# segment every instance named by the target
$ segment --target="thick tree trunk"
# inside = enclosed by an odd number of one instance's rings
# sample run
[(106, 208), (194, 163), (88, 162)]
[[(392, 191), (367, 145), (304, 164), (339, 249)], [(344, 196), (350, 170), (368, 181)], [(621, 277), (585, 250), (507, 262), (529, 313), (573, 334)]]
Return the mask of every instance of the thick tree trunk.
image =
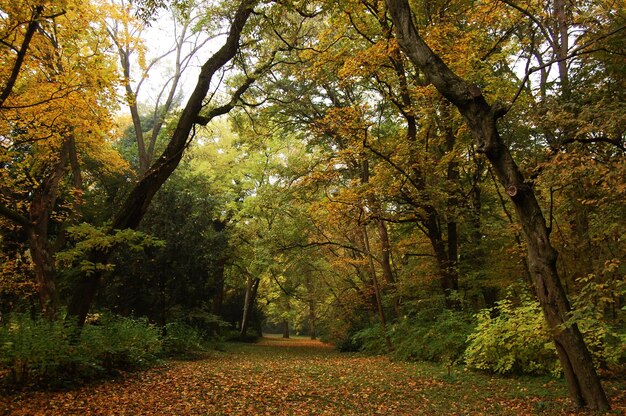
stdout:
[[(210, 112), (208, 118), (200, 116), (214, 74), (235, 56), (238, 50), (242, 31), (257, 0), (242, 0), (239, 4), (232, 22), (228, 36), (224, 45), (203, 64), (197, 83), (183, 111), (167, 146), (163, 153), (152, 165), (145, 174), (132, 189), (112, 221), (112, 229), (136, 228), (145, 214), (153, 197), (167, 179), (177, 167), (188, 144), (189, 137), (194, 126), (199, 123), (204, 125), (212, 118), (227, 113), (233, 108), (235, 103), (231, 102)], [(89, 275), (81, 276), (68, 307), (68, 319), (76, 321), (79, 326), (83, 325), (87, 314), (97, 291), (101, 280), (101, 272), (96, 272)], [(91, 255), (102, 263), (107, 261), (109, 253), (96, 252)], [(254, 80), (248, 80), (237, 92), (240, 96)]]
[(385, 281), (388, 285), (393, 285), (395, 281), (391, 264), (391, 259), (390, 255), (391, 251), (391, 247), (386, 223), (381, 217), (377, 221), (377, 226), (379, 233), (381, 249), (381, 260), (382, 274)]
[(48, 319), (53, 320), (57, 316), (59, 300), (56, 285), (56, 272), (53, 255), (53, 249), (48, 240), (48, 229), (50, 218), (58, 196), (58, 189), (68, 163), (70, 150), (70, 141), (66, 140), (63, 144), (59, 160), (50, 175), (44, 179), (39, 187), (34, 191), (29, 210), (29, 222), (24, 225), (27, 232), (31, 254), (34, 266), (40, 304), (43, 315)]
[(41, 311), (44, 317), (50, 320), (54, 320), (57, 314), (59, 301), (55, 278), (56, 272), (52, 255), (47, 239), (47, 234), (39, 234), (36, 227), (30, 226), (27, 230), (28, 239), (30, 251), (34, 267), (38, 295)]
[(425, 43), (414, 26), (407, 0), (386, 0), (394, 24), (399, 45), (418, 68), (423, 71), (440, 93), (459, 109), (478, 144), (478, 148), (484, 152), (492, 165), (500, 181), (505, 187), (514, 205), (527, 242), (529, 267), (541, 306), (552, 334), (567, 381), (571, 398), (578, 405), (600, 410), (609, 409), (609, 404), (594, 367), (592, 359), (577, 326), (568, 322), (570, 314), (570, 304), (561, 285), (556, 267), (557, 253), (551, 244), (546, 223), (532, 189), (525, 181), (496, 127), (496, 120), (507, 112), (502, 105), (489, 105), (477, 86), (468, 84), (451, 71), (441, 59)]

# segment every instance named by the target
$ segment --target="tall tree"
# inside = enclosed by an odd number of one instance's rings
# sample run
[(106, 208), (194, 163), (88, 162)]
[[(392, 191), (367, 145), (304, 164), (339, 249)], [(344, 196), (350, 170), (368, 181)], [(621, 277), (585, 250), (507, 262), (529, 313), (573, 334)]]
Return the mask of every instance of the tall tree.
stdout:
[[(243, 94), (259, 75), (258, 71), (251, 73), (239, 87), (235, 89), (227, 103), (204, 111), (206, 97), (210, 90), (214, 76), (236, 55), (240, 48), (243, 30), (256, 4), (256, 0), (242, 0), (237, 6), (232, 17), (226, 40), (222, 47), (216, 52), (202, 65), (198, 81), (178, 120), (167, 145), (161, 156), (156, 160), (132, 188), (111, 222), (111, 229), (137, 228), (154, 195), (177, 167), (190, 140), (194, 127), (199, 124), (204, 126), (215, 117), (228, 113), (238, 102)], [(76, 285), (73, 296), (68, 306), (68, 318), (82, 325), (85, 320), (101, 280), (101, 272), (82, 276)], [(110, 252), (95, 250), (91, 256), (95, 263), (105, 263)]]
[[(0, 203), (0, 213), (23, 229), (27, 238), (35, 273), (42, 312), (49, 318), (56, 316), (58, 301), (54, 255), (57, 248), (53, 242), (54, 237), (62, 237), (63, 232), (54, 229), (67, 220), (75, 220), (76, 215), (68, 215), (60, 205), (60, 199), (65, 205), (73, 204), (76, 212), (83, 190), (83, 170), (88, 159), (109, 158), (113, 170), (122, 166), (121, 160), (112, 153), (105, 136), (112, 130), (111, 114), (115, 107), (115, 71), (108, 54), (99, 48), (105, 43), (98, 9), (89, 2), (67, 2), (62, 5), (45, 4), (34, 7), (28, 3), (3, 7), (2, 40), (1, 54), (8, 60), (17, 49), (17, 56), (2, 94), (0, 133), (3, 138), (0, 150), (3, 167)], [(21, 18), (32, 13), (30, 23), (24, 28)]]
[(533, 190), (525, 180), (497, 128), (497, 121), (506, 114), (507, 108), (502, 103), (488, 104), (480, 88), (467, 82), (452, 71), (421, 37), (415, 25), (407, 0), (385, 0), (394, 23), (398, 43), (411, 61), (427, 76), (435, 88), (461, 112), (477, 143), (478, 148), (485, 153), (514, 205), (526, 239), (530, 271), (547, 322), (550, 327), (568, 385), (571, 398), (579, 405), (602, 410), (609, 409), (609, 404), (593, 365), (592, 359), (576, 324), (568, 321), (571, 308), (559, 278), (556, 266), (557, 253), (551, 244), (545, 219)]

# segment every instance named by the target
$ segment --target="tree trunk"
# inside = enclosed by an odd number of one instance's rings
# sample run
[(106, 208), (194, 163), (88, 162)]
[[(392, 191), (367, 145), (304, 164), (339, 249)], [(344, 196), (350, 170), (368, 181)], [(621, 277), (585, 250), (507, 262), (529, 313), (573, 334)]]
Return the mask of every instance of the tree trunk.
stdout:
[(16, 51), (16, 58), (8, 78), (0, 93), (0, 108), (2, 108), (5, 102), (11, 94), (19, 77), (30, 43), (34, 35), (40, 27), (40, 20), (44, 10), (44, 6), (41, 5), (33, 7), (33, 13), (23, 37), (21, 46), (13, 50)]
[[(382, 289), (380, 286), (376, 273), (373, 254), (372, 253), (367, 230), (367, 224), (363, 223), (361, 227), (362, 238), (364, 246), (368, 259), (368, 268), (375, 295), (376, 308), (378, 312), (387, 347), (390, 352), (392, 349), (392, 344), (387, 332), (386, 318), (382, 300)], [(361, 158), (361, 184), (368, 184), (370, 175), (369, 172), (369, 162), (366, 156), (362, 153)], [(380, 214), (381, 214), (378, 202), (370, 198), (368, 201), (372, 207), (375, 207), (375, 211), (378, 211), (378, 218), (380, 221)]]
[(247, 281), (244, 303), (240, 333), (240, 336), (242, 339), (246, 337), (249, 326), (250, 321), (251, 311), (253, 307), (257, 292), (260, 281), (260, 278), (253, 278), (252, 276), (248, 276)]
[(51, 174), (43, 180), (39, 187), (34, 191), (29, 210), (29, 224), (24, 224), (27, 232), (31, 254), (34, 266), (40, 304), (42, 313), (47, 319), (52, 320), (57, 316), (59, 300), (56, 285), (56, 273), (53, 255), (53, 250), (48, 240), (48, 229), (50, 218), (58, 196), (58, 189), (69, 159), (70, 141), (65, 140), (60, 151), (61, 153), (58, 161)]
[(282, 338), (287, 339), (290, 337), (289, 330), (289, 324), (287, 320), (283, 320), (282, 325)]
[(27, 228), (27, 233), (30, 251), (34, 267), (37, 289), (41, 312), (46, 319), (50, 320), (54, 320), (57, 314), (59, 301), (55, 278), (56, 273), (53, 259), (47, 239), (47, 234), (40, 234), (35, 227), (31, 226)]
[(392, 351), (392, 344), (388, 334), (387, 333), (387, 326), (385, 313), (382, 301), (382, 292), (377, 278), (372, 253), (371, 255), (369, 240), (366, 225), (362, 225), (362, 231), (365, 248), (368, 258), (369, 271), (374, 290), (376, 305), (385, 339), (386, 344), (389, 351)]
[(392, 271), (390, 254), (391, 252), (390, 242), (386, 224), (383, 219), (379, 218), (377, 221), (377, 225), (379, 233), (380, 238), (381, 250), (381, 260), (382, 274), (386, 283), (389, 285), (393, 285), (395, 283), (395, 279)]
[(407, 0), (386, 0), (394, 24), (399, 45), (418, 68), (423, 71), (440, 93), (459, 109), (478, 144), (478, 148), (485, 153), (500, 181), (505, 187), (514, 205), (527, 242), (529, 267), (541, 306), (552, 334), (567, 381), (570, 395), (576, 404), (599, 410), (607, 410), (610, 406), (593, 365), (593, 361), (577, 326), (568, 322), (571, 310), (556, 269), (557, 253), (550, 243), (548, 229), (532, 188), (526, 183), (508, 148), (500, 136), (495, 122), (507, 112), (502, 104), (489, 105), (477, 86), (468, 84), (451, 71), (438, 55), (433, 52), (420, 36), (414, 25)]
[(316, 314), (315, 301), (310, 299), (309, 304), (309, 332), (310, 338), (311, 340), (315, 340), (317, 338), (316, 333)]
[[(427, 231), (427, 235), (433, 248), (439, 269), (439, 279), (446, 307), (450, 309), (458, 308), (460, 305), (451, 298), (452, 293), (458, 290), (458, 271), (456, 257), (451, 259), (449, 253), (446, 249), (446, 242), (444, 241), (440, 226), (438, 212), (431, 206), (426, 206), (425, 208), (427, 215), (424, 225)], [(456, 251), (456, 239), (454, 239), (454, 246)]]

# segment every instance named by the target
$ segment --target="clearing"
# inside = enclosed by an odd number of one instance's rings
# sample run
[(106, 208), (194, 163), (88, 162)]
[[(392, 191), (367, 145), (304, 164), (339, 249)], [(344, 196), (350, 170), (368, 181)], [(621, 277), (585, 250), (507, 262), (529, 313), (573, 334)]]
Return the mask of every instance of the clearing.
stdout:
[[(304, 339), (263, 338), (258, 344), (229, 344), (226, 352), (213, 352), (199, 361), (169, 361), (159, 367), (67, 391), (29, 391), (0, 397), (0, 415), (279, 415), (518, 415), (541, 414), (558, 415), (576, 413), (565, 397), (566, 387), (563, 381), (547, 378), (507, 378), (474, 373), (459, 367), (447, 368), (438, 365), (390, 362), (388, 358), (339, 353), (330, 345)], [(624, 381), (606, 381), (605, 385), (616, 414), (626, 414), (626, 387)]]

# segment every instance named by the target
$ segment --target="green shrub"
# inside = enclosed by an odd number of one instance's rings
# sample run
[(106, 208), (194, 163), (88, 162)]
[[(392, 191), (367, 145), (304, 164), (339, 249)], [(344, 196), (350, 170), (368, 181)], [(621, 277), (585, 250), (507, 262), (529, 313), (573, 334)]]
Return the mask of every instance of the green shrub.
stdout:
[(42, 319), (31, 319), (28, 315), (21, 314), (10, 317), (8, 323), (0, 327), (0, 366), (9, 370), (13, 382), (19, 384), (26, 382), (33, 375), (48, 375), (56, 373), (60, 368), (67, 364), (75, 350), (70, 344), (69, 339), (70, 331), (60, 322), (49, 322)]
[(543, 374), (549, 373), (556, 374), (560, 373), (560, 367), (554, 346), (549, 334), (538, 302), (525, 298), (518, 306), (514, 306), (511, 300), (505, 299), (498, 302), (495, 308), (481, 311), (476, 315), (477, 325), (473, 333), (469, 335), (468, 340), (469, 344), (465, 352), (465, 359), (468, 366), (478, 369), (491, 371), (502, 374), (516, 373)]
[(86, 325), (82, 330), (80, 338), (75, 338), (75, 328), (61, 321), (51, 322), (41, 319), (32, 319), (26, 315), (15, 315), (10, 317), (7, 323), (0, 327), (0, 368), (8, 370), (12, 383), (20, 385), (29, 382), (62, 385), (72, 381), (101, 375), (112, 370), (127, 370), (144, 367), (155, 362), (161, 349), (161, 343), (158, 330), (144, 320), (133, 320), (129, 318), (109, 317), (102, 318), (97, 325)]
[[(501, 300), (493, 310), (483, 310), (477, 314), (478, 324), (475, 330), (468, 338), (469, 345), (465, 353), (466, 363), (475, 368), (501, 373), (559, 374), (561, 370), (553, 341), (548, 331), (539, 302), (524, 297), (516, 307), (510, 299)], [(567, 324), (577, 324), (591, 353), (596, 367), (621, 372), (626, 364), (626, 330), (616, 318), (612, 324), (607, 321), (605, 313), (616, 294), (610, 293), (605, 284), (595, 282), (592, 275), (578, 280), (585, 284), (573, 298), (574, 310)], [(616, 292), (622, 296), (623, 292)]]
[(205, 350), (204, 349), (204, 342), (198, 330), (192, 326), (179, 322), (171, 322), (166, 325), (166, 334), (163, 341), (163, 347), (166, 354), (172, 356), (185, 356)]
[(371, 354), (385, 354), (389, 352), (386, 343), (385, 334), (381, 326), (377, 324), (363, 329), (357, 332), (350, 337), (350, 346), (353, 350), (357, 350)]
[(136, 320), (129, 318), (104, 315), (96, 325), (86, 325), (81, 333), (80, 345), (82, 355), (92, 358), (98, 365), (107, 370), (116, 369), (131, 370), (148, 366), (156, 361), (162, 349), (162, 345), (160, 337), (160, 332), (156, 326), (149, 324), (145, 318)]
[[(472, 319), (465, 312), (457, 312), (444, 309), (437, 313), (425, 312), (409, 317), (405, 317), (389, 325), (387, 330), (393, 349), (391, 353), (393, 358), (404, 361), (426, 361), (451, 363), (457, 361), (462, 355), (466, 345), (467, 336), (473, 328)], [(350, 338), (350, 343), (361, 351), (372, 354), (384, 354), (390, 352), (387, 346), (383, 330), (380, 325), (374, 325), (359, 331)]]
[(389, 328), (394, 349), (393, 354), (394, 358), (405, 361), (426, 361), (452, 363), (457, 362), (462, 356), (467, 344), (467, 338), (473, 328), (473, 320), (466, 312), (458, 312), (445, 309), (438, 314), (429, 316), (425, 314), (411, 318), (403, 318)]

